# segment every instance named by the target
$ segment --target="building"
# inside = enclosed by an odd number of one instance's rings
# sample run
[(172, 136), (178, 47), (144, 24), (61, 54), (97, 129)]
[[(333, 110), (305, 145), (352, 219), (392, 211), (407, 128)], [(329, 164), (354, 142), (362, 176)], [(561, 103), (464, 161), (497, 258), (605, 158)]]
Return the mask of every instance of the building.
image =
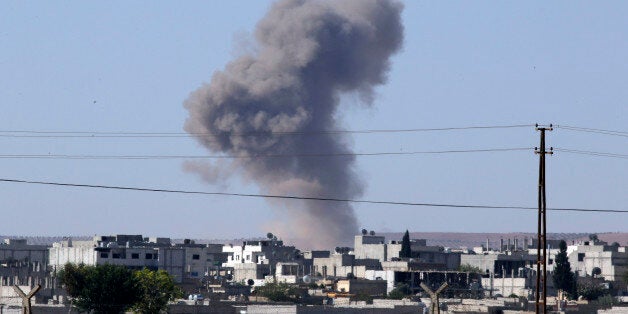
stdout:
[(385, 296), (387, 293), (387, 282), (384, 280), (371, 280), (356, 278), (351, 279), (339, 280), (336, 284), (336, 291), (341, 292), (353, 294), (360, 294), (372, 296)]
[(194, 280), (203, 278), (211, 273), (218, 273), (223, 263), (227, 261), (228, 254), (222, 251), (223, 245), (221, 244), (196, 244), (193, 240), (185, 239), (183, 243), (175, 244), (175, 247), (183, 249), (185, 253), (185, 269), (184, 273), (186, 279)]
[(233, 269), (232, 280), (238, 282), (247, 282), (250, 278), (257, 284), (267, 277), (276, 274), (277, 263), (297, 263), (301, 270), (301, 274), (306, 273), (310, 269), (309, 265), (305, 265), (303, 255), (293, 246), (285, 246), (281, 240), (271, 239), (266, 240), (258, 240), (244, 241), (241, 246), (229, 244), (222, 247), (222, 251), (225, 255), (226, 261), (221, 264), (223, 268)]
[(587, 276), (602, 277), (606, 280), (611, 281), (622, 281), (622, 275), (628, 271), (628, 253), (625, 247), (614, 245), (609, 245), (605, 242), (601, 241), (584, 241), (580, 243), (568, 246), (567, 252), (572, 271), (583, 277)]
[(122, 265), (132, 269), (141, 269), (146, 268), (156, 270), (165, 270), (174, 278), (175, 282), (182, 282), (184, 277), (185, 261), (185, 249), (172, 246), (169, 238), (144, 238), (140, 235), (117, 235), (115, 236), (96, 236), (90, 241), (74, 241), (70, 239), (55, 243), (49, 250), (49, 264), (55, 270), (63, 267), (66, 263), (92, 265), (92, 266), (107, 264)]
[(0, 277), (18, 277), (22, 278), (35, 277), (44, 277), (46, 273), (48, 264), (49, 256), (48, 246), (42, 245), (28, 245), (26, 239), (5, 239), (0, 245)]

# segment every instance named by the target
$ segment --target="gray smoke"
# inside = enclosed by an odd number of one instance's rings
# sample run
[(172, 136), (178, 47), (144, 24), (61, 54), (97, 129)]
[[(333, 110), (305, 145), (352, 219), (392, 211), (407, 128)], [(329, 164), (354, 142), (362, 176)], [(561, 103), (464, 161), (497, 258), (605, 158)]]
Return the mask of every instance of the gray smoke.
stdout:
[[(381, 0), (311, 1), (288, 0), (276, 3), (257, 26), (255, 33), (257, 53), (240, 57), (227, 64), (224, 70), (214, 73), (210, 83), (193, 92), (184, 104), (190, 114), (185, 124), (185, 131), (197, 135), (198, 140), (212, 152), (233, 156), (231, 169), (239, 169), (242, 175), (258, 184), (263, 193), (285, 195), (350, 199), (358, 197), (363, 193), (363, 184), (355, 173), (353, 157), (322, 157), (302, 156), (308, 154), (339, 154), (352, 153), (344, 134), (319, 132), (340, 129), (336, 115), (340, 94), (348, 92), (357, 93), (366, 104), (373, 102), (374, 86), (384, 83), (390, 66), (389, 57), (401, 48), (403, 37), (401, 18), (402, 5), (394, 1)], [(291, 201), (272, 201), (283, 220), (269, 230), (286, 238), (292, 238), (299, 244), (319, 248), (349, 243), (358, 229), (357, 220), (351, 205), (346, 203), (315, 201)], [(216, 170), (200, 170), (197, 165), (187, 167), (215, 180)], [(291, 155), (286, 157), (256, 158), (239, 158), (240, 156)]]

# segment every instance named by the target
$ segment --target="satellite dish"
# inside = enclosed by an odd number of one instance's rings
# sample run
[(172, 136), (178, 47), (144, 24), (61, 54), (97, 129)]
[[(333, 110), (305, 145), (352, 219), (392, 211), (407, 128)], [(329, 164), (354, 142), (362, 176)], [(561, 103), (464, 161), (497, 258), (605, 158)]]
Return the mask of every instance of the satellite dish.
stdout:
[(312, 278), (308, 275), (304, 275), (302, 279), (304, 283), (308, 284), (312, 282)]

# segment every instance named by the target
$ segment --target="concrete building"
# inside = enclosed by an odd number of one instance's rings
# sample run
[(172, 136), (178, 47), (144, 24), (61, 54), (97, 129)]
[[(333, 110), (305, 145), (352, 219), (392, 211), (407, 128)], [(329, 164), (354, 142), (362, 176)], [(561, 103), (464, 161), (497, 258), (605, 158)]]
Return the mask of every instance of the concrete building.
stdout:
[(337, 254), (337, 253), (324, 258), (313, 258), (313, 274), (324, 277), (347, 277), (350, 273), (355, 277), (364, 278), (366, 270), (377, 270), (381, 269), (380, 261), (376, 259), (357, 259), (356, 255), (344, 254)]
[(261, 240), (244, 241), (242, 246), (234, 245), (223, 245), (222, 250), (225, 255), (226, 260), (221, 266), (232, 269), (233, 280), (239, 282), (246, 282), (252, 278), (258, 286), (267, 276), (273, 276), (276, 272), (277, 263), (294, 263), (298, 264), (302, 274), (309, 273), (310, 266), (305, 264), (305, 260), (298, 250), (292, 246), (284, 246), (283, 241), (274, 239)]
[[(354, 254), (356, 259), (376, 259), (380, 261), (384, 261), (388, 260), (388, 254), (387, 245), (385, 242), (385, 237), (381, 236), (369, 235), (356, 235), (354, 241)], [(398, 251), (397, 254), (398, 257)]]
[(584, 241), (580, 243), (568, 246), (567, 251), (569, 260), (572, 270), (580, 276), (589, 276), (604, 277), (605, 280), (614, 281), (622, 281), (622, 276), (628, 269), (628, 254), (626, 247), (609, 245), (605, 242), (599, 241)]
[[(366, 235), (356, 235), (354, 241), (354, 253), (356, 259), (375, 259), (381, 262), (398, 261), (401, 248), (401, 241), (392, 241), (386, 244), (384, 236)], [(426, 239), (412, 239), (410, 243), (411, 249), (411, 259), (422, 262), (426, 266), (431, 264), (433, 269), (439, 269), (444, 268), (450, 270), (456, 270), (460, 264), (460, 253), (451, 251), (439, 246), (427, 246)]]
[(298, 263), (290, 262), (286, 263), (278, 262), (275, 268), (275, 274), (266, 276), (265, 279), (266, 282), (280, 282), (292, 284), (296, 284), (304, 275), (302, 265)]
[(370, 280), (358, 278), (352, 279), (339, 280), (336, 284), (336, 291), (348, 293), (353, 294), (362, 294), (372, 296), (385, 296), (387, 292), (387, 282), (384, 280)]
[(0, 245), (0, 277), (19, 277), (23, 279), (30, 277), (41, 277), (45, 276), (48, 267), (49, 255), (48, 246), (42, 245), (28, 245), (26, 239), (5, 239)]
[(227, 254), (227, 260), (223, 263), (223, 267), (232, 267), (236, 264), (242, 263), (265, 264), (274, 264), (279, 261), (293, 261), (301, 258), (294, 246), (284, 246), (283, 241), (277, 240), (262, 240), (260, 241), (254, 240), (252, 241), (244, 241), (242, 246), (226, 245), (222, 246), (222, 251)]
[(224, 262), (226, 262), (228, 254), (222, 251), (223, 245), (221, 244), (197, 244), (192, 240), (187, 239), (182, 243), (176, 244), (175, 247), (183, 249), (185, 253), (185, 269), (184, 273), (186, 279), (197, 280), (214, 272), (218, 272)]
[(535, 268), (537, 256), (528, 254), (526, 251), (510, 252), (506, 252), (490, 251), (483, 254), (461, 254), (461, 265), (468, 265), (480, 269), (484, 274), (488, 275), (493, 274), (498, 277), (510, 277), (514, 273), (515, 277), (519, 277), (524, 276), (520, 273), (526, 268), (532, 269)]
[(76, 241), (68, 240), (55, 243), (49, 250), (49, 264), (54, 269), (62, 268), (66, 263), (92, 265), (101, 265), (105, 264), (122, 265), (132, 269), (140, 269), (147, 268), (155, 270), (164, 270), (174, 277), (175, 282), (182, 282), (184, 277), (185, 261), (185, 252), (184, 248), (173, 247), (168, 238), (144, 238), (140, 235), (118, 235), (116, 236), (96, 236), (90, 241)]

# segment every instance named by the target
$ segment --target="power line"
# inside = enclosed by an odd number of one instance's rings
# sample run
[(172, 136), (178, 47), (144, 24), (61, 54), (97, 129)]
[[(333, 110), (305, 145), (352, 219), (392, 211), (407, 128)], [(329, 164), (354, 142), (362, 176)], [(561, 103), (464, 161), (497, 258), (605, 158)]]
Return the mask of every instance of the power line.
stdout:
[[(361, 200), (319, 197), (290, 196), (282, 195), (256, 194), (239, 193), (217, 192), (193, 191), (165, 189), (116, 186), (67, 183), (40, 181), (22, 180), (16, 179), (0, 178), (0, 182), (30, 184), (79, 188), (88, 188), (118, 190), (150, 192), (184, 194), (227, 196), (280, 199), (323, 201), (373, 204), (386, 205), (411, 206), (432, 207), (467, 208), (478, 209), (508, 209), (537, 210), (537, 207), (515, 206), (479, 205), (433, 203), (406, 202), (394, 201)], [(574, 208), (547, 208), (547, 210), (560, 211), (591, 212), (618, 213), (628, 213), (628, 210), (610, 210), (596, 209)]]
[(624, 154), (620, 154), (604, 152), (589, 151), (583, 150), (564, 149), (558, 148), (554, 148), (554, 151), (562, 152), (566, 153), (575, 154), (587, 155), (591, 156), (604, 157), (615, 158), (624, 159), (628, 159), (628, 155)]
[(515, 151), (532, 150), (532, 147), (520, 147), (518, 148), (497, 148), (481, 149), (459, 150), (427, 151), (395, 152), (354, 153), (325, 153), (303, 154), (287, 154), (253, 155), (237, 155), (233, 156), (225, 155), (76, 155), (26, 154), (16, 154), (0, 155), (0, 159), (126, 159), (135, 160), (158, 159), (244, 159), (267, 158), (307, 157), (343, 157), (366, 156), (384, 156), (407, 155), (451, 154), (464, 153), (508, 152)]
[(154, 137), (158, 138), (177, 137), (185, 137), (183, 138), (196, 137), (225, 135), (232, 136), (254, 136), (285, 135), (317, 135), (340, 134), (364, 134), (387, 133), (403, 133), (424, 132), (447, 131), (476, 130), (517, 128), (530, 127), (535, 126), (532, 124), (521, 124), (517, 125), (501, 125), (479, 126), (450, 127), (438, 128), (421, 128), (399, 129), (378, 129), (356, 130), (332, 130), (281, 132), (265, 131), (233, 132), (186, 133), (182, 132), (128, 132), (124, 131), (112, 132), (86, 131), (49, 131), (27, 130), (0, 130), (0, 137), (35, 138), (122, 138), (147, 138)]
[(617, 136), (624, 137), (628, 137), (628, 132), (602, 129), (591, 128), (572, 126), (564, 125), (560, 125), (555, 127), (571, 131), (583, 132), (599, 134)]

